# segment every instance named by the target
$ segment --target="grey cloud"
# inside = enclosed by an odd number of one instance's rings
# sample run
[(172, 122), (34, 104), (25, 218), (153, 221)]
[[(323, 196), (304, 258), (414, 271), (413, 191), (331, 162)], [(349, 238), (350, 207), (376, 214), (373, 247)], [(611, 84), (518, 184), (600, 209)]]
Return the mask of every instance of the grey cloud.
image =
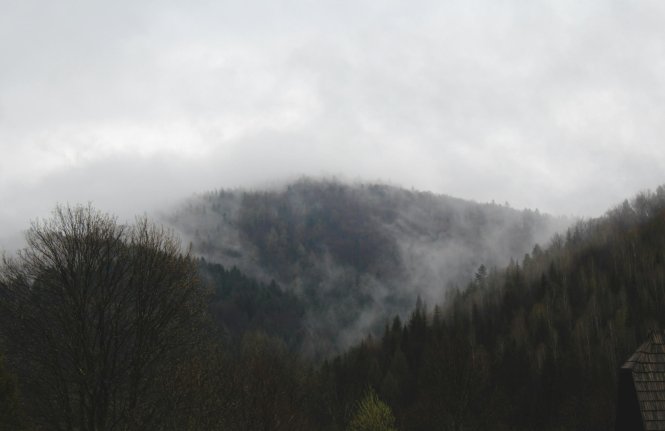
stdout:
[(229, 186), (263, 184), (286, 177), (323, 174), (385, 181), (483, 201), (495, 200), (555, 213), (595, 215), (635, 192), (664, 182), (665, 46), (664, 5), (650, 0), (631, 2), (514, 1), (386, 2), (357, 1), (215, 2), (40, 2), (28, 0), (5, 5), (0, 21), (0, 195), (7, 210), (0, 213), (1, 237), (11, 235), (31, 217), (61, 200), (98, 200), (118, 214), (138, 213), (191, 192)]

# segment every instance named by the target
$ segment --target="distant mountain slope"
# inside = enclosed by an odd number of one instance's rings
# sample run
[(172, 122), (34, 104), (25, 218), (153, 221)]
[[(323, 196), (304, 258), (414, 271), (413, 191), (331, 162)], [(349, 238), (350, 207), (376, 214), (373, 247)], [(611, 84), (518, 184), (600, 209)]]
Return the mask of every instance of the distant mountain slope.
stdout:
[(384, 185), (349, 185), (334, 181), (303, 179), (280, 189), (263, 191), (218, 191), (192, 198), (166, 220), (190, 240), (196, 253), (229, 268), (236, 266), (246, 273), (267, 281), (274, 279), (300, 297), (307, 306), (305, 350), (314, 353), (325, 353), (354, 342), (383, 323), (392, 315), (406, 313), (419, 296), (429, 303), (440, 302), (447, 287), (454, 284), (465, 284), (481, 264), (488, 268), (506, 265), (513, 258), (520, 258), (536, 244), (546, 242), (555, 231), (563, 229), (567, 221), (528, 210), (520, 211), (496, 204), (483, 204)]
[(514, 262), (504, 269), (479, 278), (462, 290), (452, 294), (446, 304), (430, 313), (418, 306), (406, 325), (397, 320), (380, 338), (367, 339), (323, 369), (324, 381), (334, 382), (323, 396), (331, 402), (329, 422), (342, 415), (368, 386), (376, 388), (382, 398), (389, 400), (403, 429), (462, 429), (533, 430), (614, 430), (618, 369), (649, 336), (650, 331), (665, 329), (665, 185), (653, 192), (644, 193), (606, 213), (603, 217), (578, 223), (543, 249), (537, 248), (520, 262)]

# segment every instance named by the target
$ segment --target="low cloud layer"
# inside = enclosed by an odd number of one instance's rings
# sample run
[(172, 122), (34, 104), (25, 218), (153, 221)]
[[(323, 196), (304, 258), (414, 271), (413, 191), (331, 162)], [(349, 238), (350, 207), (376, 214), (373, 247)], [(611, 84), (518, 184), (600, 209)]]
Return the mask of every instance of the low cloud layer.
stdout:
[(336, 175), (350, 179), (378, 180), (483, 201), (495, 200), (554, 213), (593, 216), (642, 189), (662, 184), (665, 170), (665, 102), (665, 5), (655, 0), (628, 2), (517, 1), (383, 2), (362, 1), (208, 2), (41, 2), (28, 0), (4, 5), (0, 20), (0, 223), (0, 248), (10, 248), (30, 219), (47, 214), (56, 202), (91, 202), (122, 217), (154, 210), (195, 192), (222, 187), (255, 186), (299, 175)]

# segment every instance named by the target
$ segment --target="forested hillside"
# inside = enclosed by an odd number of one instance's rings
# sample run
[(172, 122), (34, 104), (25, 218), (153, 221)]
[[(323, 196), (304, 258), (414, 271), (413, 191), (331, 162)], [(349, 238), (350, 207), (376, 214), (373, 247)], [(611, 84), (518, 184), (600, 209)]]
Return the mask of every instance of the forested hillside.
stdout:
[(665, 326), (665, 186), (626, 202), (597, 219), (581, 222), (501, 269), (478, 268), (465, 287), (448, 289), (441, 303), (418, 300), (408, 316), (385, 319), (378, 336), (371, 335), (339, 355), (317, 360), (297, 350), (307, 336), (308, 298), (297, 291), (182, 252), (177, 237), (142, 218), (133, 226), (118, 225), (114, 218), (87, 207), (57, 208), (52, 220), (34, 224), (26, 235), (28, 247), (0, 266), (0, 424), (0, 429), (25, 430), (97, 429), (158, 430), (431, 430), (613, 430), (618, 368), (653, 330)]
[(193, 198), (166, 219), (193, 244), (193, 252), (227, 268), (237, 267), (243, 272), (268, 283), (274, 280), (304, 305), (302, 350), (308, 354), (325, 355), (356, 342), (369, 332), (380, 330), (385, 320), (396, 314), (406, 315), (419, 296), (430, 303), (441, 302), (447, 289), (455, 285), (464, 285), (481, 265), (486, 268), (499, 267), (531, 250), (534, 244), (547, 241), (554, 232), (563, 229), (569, 222), (528, 210), (518, 211), (504, 205), (482, 204), (430, 193), (410, 191), (385, 185), (350, 185), (334, 181), (304, 179), (278, 189), (267, 191), (218, 191)]
[(297, 351), (304, 337), (303, 319), (305, 311), (303, 302), (291, 292), (283, 290), (273, 280), (270, 284), (263, 283), (244, 274), (236, 268), (226, 269), (222, 265), (210, 263), (201, 258), (199, 262), (199, 270), (202, 278), (212, 289), (209, 307), (210, 314), (216, 327), (221, 331), (221, 335), (231, 342), (238, 342), (246, 332), (259, 331), (281, 340), (292, 350)]
[(322, 380), (328, 382), (325, 400), (333, 406), (327, 413), (326, 422), (342, 424), (349, 417), (344, 414), (370, 385), (394, 409), (400, 429), (417, 430), (447, 429), (590, 430), (614, 429), (617, 369), (647, 337), (650, 330), (665, 327), (665, 188), (659, 187), (655, 193), (644, 193), (614, 209), (601, 218), (578, 223), (564, 235), (556, 236), (545, 250), (538, 247), (518, 261), (511, 262), (506, 269), (477, 277), (466, 289), (451, 293), (445, 304), (428, 310), (420, 304), (405, 323), (395, 319), (380, 339), (371, 338), (322, 367)]

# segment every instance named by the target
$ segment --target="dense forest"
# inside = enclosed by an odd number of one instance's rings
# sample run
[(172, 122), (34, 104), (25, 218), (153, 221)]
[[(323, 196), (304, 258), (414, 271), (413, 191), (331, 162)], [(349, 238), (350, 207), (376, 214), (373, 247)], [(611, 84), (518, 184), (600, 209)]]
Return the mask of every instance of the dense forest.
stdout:
[[(33, 225), (27, 234), (28, 249), (2, 263), (0, 285), (0, 429), (23, 430), (477, 430), (601, 430), (614, 429), (617, 369), (653, 329), (663, 329), (665, 318), (665, 186), (630, 199), (597, 219), (582, 221), (503, 265), (477, 265), (465, 284), (451, 285), (437, 303), (426, 297), (414, 299), (410, 314), (383, 319), (382, 328), (340, 353), (321, 358), (307, 354), (301, 347), (309, 335), (312, 303), (298, 290), (266, 269), (256, 273), (184, 252), (176, 236), (142, 219), (134, 226), (119, 225), (115, 220), (88, 207), (58, 208), (51, 222)], [(369, 256), (346, 264), (377, 271), (383, 265)], [(398, 257), (388, 263), (400, 269), (404, 256), (389, 249), (374, 252)], [(375, 234), (379, 243), (392, 237)], [(316, 243), (305, 250), (316, 255)], [(377, 276), (389, 278), (390, 270)]]
[(613, 429), (618, 368), (647, 337), (650, 330), (663, 328), (665, 324), (665, 188), (659, 187), (655, 193), (644, 193), (612, 210), (601, 218), (578, 223), (564, 234), (555, 236), (546, 250), (536, 247), (519, 262), (514, 261), (504, 270), (478, 274), (467, 288), (450, 294), (446, 303), (429, 311), (420, 303), (406, 322), (395, 319), (385, 330), (382, 339), (370, 338), (322, 367), (321, 376), (328, 384), (329, 422), (340, 424), (349, 419), (344, 414), (366, 387), (372, 387), (393, 408), (400, 429), (420, 430), (443, 429), (557, 429), (602, 430)]
[(369, 332), (380, 333), (384, 322), (396, 314), (406, 317), (419, 297), (431, 303), (442, 302), (446, 290), (454, 285), (464, 285), (481, 264), (488, 268), (507, 266), (511, 257), (519, 257), (531, 250), (534, 244), (548, 240), (554, 232), (563, 230), (570, 221), (528, 210), (518, 211), (505, 205), (485, 204), (378, 184), (347, 184), (332, 180), (304, 179), (267, 191), (240, 191), (224, 190), (195, 197), (165, 219), (192, 244), (194, 253), (228, 268), (234, 267), (267, 283), (274, 280), (305, 305), (303, 320), (306, 329), (300, 349), (307, 355), (320, 357), (335, 353), (359, 341)]
[(201, 258), (198, 262), (203, 280), (214, 288), (209, 307), (210, 315), (215, 325), (227, 340), (237, 341), (247, 332), (259, 331), (282, 340), (292, 351), (297, 351), (303, 340), (305, 329), (304, 320), (305, 306), (302, 301), (291, 292), (284, 290), (273, 281), (267, 285), (244, 274), (236, 268), (226, 269), (222, 265), (208, 262)]

